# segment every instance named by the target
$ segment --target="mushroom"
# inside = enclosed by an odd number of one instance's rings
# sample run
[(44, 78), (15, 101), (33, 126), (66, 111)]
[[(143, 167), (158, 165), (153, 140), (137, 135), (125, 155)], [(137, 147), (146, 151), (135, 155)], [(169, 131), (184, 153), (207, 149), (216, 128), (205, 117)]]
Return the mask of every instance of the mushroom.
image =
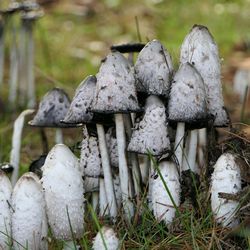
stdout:
[[(92, 104), (96, 87), (96, 76), (89, 76), (80, 84), (75, 93), (75, 95), (69, 109), (63, 121), (61, 122), (66, 123), (75, 124), (79, 123), (90, 124), (97, 123), (96, 126), (98, 137), (98, 145), (99, 149), (95, 149), (95, 151), (98, 151), (98, 160), (99, 158), (99, 150), (101, 157), (101, 162), (103, 170), (105, 186), (107, 194), (107, 200), (108, 198), (110, 216), (116, 219), (117, 213), (117, 207), (112, 176), (110, 161), (107, 148), (104, 129), (102, 123), (107, 123), (107, 117), (103, 118), (93, 113), (90, 109), (90, 107)], [(88, 147), (89, 141), (84, 138), (82, 144), (86, 146), (82, 148), (81, 157), (81, 165), (84, 171), (84, 166), (90, 168), (92, 167), (90, 161), (89, 149)], [(88, 177), (86, 181), (84, 182), (87, 187), (89, 184), (98, 185), (99, 180), (96, 178)], [(83, 129), (83, 136), (88, 138), (86, 126)], [(87, 157), (84, 155), (87, 154)]]
[(41, 181), (44, 192), (46, 204), (46, 210), (48, 218), (48, 222), (52, 231), (54, 237), (57, 239), (63, 240), (65, 246), (75, 244), (74, 238), (75, 239), (82, 237), (84, 226), (84, 187), (79, 166), (79, 161), (75, 155), (70, 151), (68, 147), (63, 144), (56, 144), (51, 150), (48, 155), (42, 168), (43, 174)]
[(12, 186), (9, 179), (8, 178), (2, 170), (0, 170), (0, 249), (6, 250), (10, 248), (11, 244), (11, 202)]
[(22, 112), (15, 121), (14, 124), (14, 129), (12, 137), (12, 147), (10, 155), (10, 164), (14, 167), (12, 175), (11, 180), (12, 185), (14, 186), (18, 178), (19, 170), (20, 153), (21, 145), (22, 129), (23, 131), (24, 121), (26, 116), (31, 114), (35, 111), (31, 109), (27, 109)]
[(116, 134), (118, 146), (119, 167), (119, 171), (122, 194), (123, 207), (125, 211), (125, 216), (127, 220), (130, 220), (134, 213), (133, 203), (129, 200), (131, 187), (129, 189), (129, 173), (128, 164), (126, 156), (126, 144), (125, 131), (123, 117), (122, 113), (135, 112), (140, 110), (137, 101), (135, 85), (135, 80), (128, 62), (119, 52), (112, 52), (104, 59), (97, 76), (97, 84), (94, 102), (93, 101), (92, 111), (98, 113), (110, 113), (114, 114), (116, 126)]
[[(188, 170), (190, 167), (193, 172), (199, 171), (195, 169), (195, 162), (196, 156), (197, 142), (198, 136), (196, 128), (202, 127), (206, 122), (208, 118), (207, 111), (207, 102), (204, 83), (202, 78), (198, 71), (189, 63), (185, 63), (180, 65), (179, 69), (174, 76), (170, 92), (168, 107), (169, 118), (170, 122), (173, 122), (177, 123), (177, 127), (175, 145), (175, 154), (179, 164), (181, 170)], [(185, 128), (185, 123), (194, 128), (191, 132), (187, 161), (189, 163), (185, 165), (185, 169), (183, 169), (182, 163), (183, 151), (183, 143)]]
[(0, 15), (0, 89), (2, 88), (4, 73), (4, 61), (5, 47), (4, 40), (5, 26), (4, 22), (3, 17), (4, 16)]
[(118, 250), (119, 248), (119, 240), (113, 228), (107, 226), (103, 226), (98, 233), (94, 239), (92, 249), (95, 250)]
[(59, 143), (63, 141), (63, 137), (62, 132), (60, 128), (64, 128), (71, 127), (73, 126), (66, 125), (60, 122), (65, 116), (68, 110), (70, 105), (70, 101), (68, 96), (64, 91), (64, 90), (58, 88), (54, 88), (45, 94), (39, 105), (39, 108), (34, 118), (29, 123), (29, 125), (39, 127), (53, 127), (57, 128), (56, 131), (56, 137), (55, 142)]
[(47, 236), (48, 228), (46, 215), (45, 208), (45, 202), (41, 183), (40, 185), (39, 178), (33, 173), (30, 172), (26, 173), (19, 179), (14, 188), (12, 198), (12, 207), (13, 211), (12, 216), (12, 233), (14, 248), (17, 249), (21, 249), (25, 248), (32, 249), (48, 249), (47, 240)]
[(173, 69), (171, 58), (168, 52), (161, 43), (157, 40), (153, 40), (146, 44), (139, 54), (136, 62), (134, 67), (137, 86), (137, 92), (146, 92), (147, 94), (158, 95), (162, 95), (167, 96), (169, 87), (170, 79), (172, 75)]
[(219, 193), (237, 194), (241, 189), (241, 179), (240, 168), (237, 163), (235, 156), (230, 153), (223, 153), (219, 158), (214, 166), (214, 171), (212, 175), (211, 186), (211, 205), (212, 209), (215, 219), (218, 223), (221, 223), (223, 227), (227, 227), (231, 228), (237, 226), (239, 222), (238, 218), (236, 216), (237, 209), (239, 208), (239, 201), (228, 200), (224, 198), (219, 198)]
[[(151, 190), (152, 207), (154, 215), (159, 221), (164, 221), (169, 228), (174, 218), (176, 213), (176, 209), (180, 204), (180, 195), (181, 189), (178, 170), (176, 164), (171, 161), (164, 160), (159, 163), (159, 171), (162, 175), (162, 179), (156, 171), (151, 178), (152, 185)], [(166, 186), (167, 188), (169, 190), (166, 190)]]

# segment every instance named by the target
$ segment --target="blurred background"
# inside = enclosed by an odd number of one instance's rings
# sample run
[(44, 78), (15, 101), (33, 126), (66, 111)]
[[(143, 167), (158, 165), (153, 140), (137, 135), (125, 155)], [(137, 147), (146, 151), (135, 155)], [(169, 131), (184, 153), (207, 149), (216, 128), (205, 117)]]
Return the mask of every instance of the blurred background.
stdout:
[[(38, 2), (43, 10), (44, 15), (36, 21), (33, 28), (34, 32), (34, 70), (37, 102), (49, 90), (54, 87), (64, 88), (71, 98), (80, 82), (89, 74), (97, 74), (101, 59), (109, 52), (110, 45), (133, 42), (146, 42), (155, 38), (160, 40), (170, 52), (176, 68), (178, 68), (179, 49), (184, 38), (194, 24), (201, 24), (207, 26), (218, 44), (222, 65), (222, 79), (225, 104), (232, 118), (233, 126), (250, 135), (250, 100), (246, 93), (250, 78), (250, 74), (245, 78), (241, 78), (236, 88), (234, 84), (237, 70), (250, 71), (250, 0), (188, 0), (123, 0), (39, 0)], [(10, 67), (11, 42), (13, 38), (13, 28), (7, 27), (5, 31), (5, 59), (3, 85), (0, 90), (0, 162), (8, 161), (11, 144), (12, 125), (19, 112), (24, 108), (17, 104), (10, 108), (8, 104), (8, 87)], [(41, 153), (39, 135), (36, 129), (25, 126), (22, 145), (21, 160), (23, 167), (27, 165)], [(81, 129), (75, 130), (70, 129), (65, 132), (71, 136), (65, 138), (69, 145), (81, 140)], [(17, 45), (19, 40), (20, 23), (18, 13), (14, 18), (12, 23), (15, 28)], [(10, 1), (0, 0), (0, 7), (2, 11), (9, 7)], [(17, 92), (17, 102), (20, 97)], [(48, 129), (48, 136), (52, 132)]]

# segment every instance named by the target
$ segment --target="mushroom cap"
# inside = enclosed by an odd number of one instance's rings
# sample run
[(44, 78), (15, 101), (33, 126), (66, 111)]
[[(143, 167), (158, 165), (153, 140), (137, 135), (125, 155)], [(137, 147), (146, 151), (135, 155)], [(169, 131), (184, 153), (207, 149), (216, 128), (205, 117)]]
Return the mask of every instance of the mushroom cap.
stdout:
[(122, 54), (117, 51), (111, 53), (104, 59), (99, 71), (97, 75), (97, 83), (95, 97), (93, 102), (92, 111), (99, 113), (121, 113), (136, 112), (140, 110), (137, 99), (136, 92), (135, 83), (135, 79), (128, 61)]
[(68, 96), (64, 91), (64, 90), (58, 88), (54, 88), (45, 94), (39, 105), (39, 108), (34, 118), (29, 123), (29, 125), (33, 126), (42, 127), (68, 127), (68, 125), (66, 125), (60, 122), (65, 116), (70, 106), (70, 101)]
[[(52, 148), (47, 157), (44, 165), (42, 169), (43, 171), (43, 176), (41, 180), (45, 194), (47, 217), (48, 215), (48, 221), (55, 239), (72, 240), (72, 231), (75, 237), (80, 238), (83, 232), (84, 216), (84, 188), (83, 181), (79, 167), (79, 163), (77, 159), (67, 146), (61, 144), (57, 144)], [(71, 232), (71, 225), (73, 227)]]
[(94, 135), (90, 135), (85, 125), (83, 128), (83, 139), (81, 145), (81, 146), (80, 167), (82, 171), (84, 176), (94, 177), (98, 177), (100, 176), (102, 172), (101, 170), (102, 168), (100, 151), (99, 150), (99, 146), (98, 137)]
[(46, 237), (48, 229), (45, 208), (45, 202), (41, 184), (40, 185), (39, 178), (33, 173), (30, 172), (26, 173), (19, 179), (14, 188), (12, 198), (12, 206), (13, 210), (12, 217), (12, 236), (14, 240), (14, 248), (17, 249), (21, 248), (20, 245), (26, 247), (30, 249), (47, 249)]
[[(109, 250), (118, 250), (119, 248), (119, 240), (115, 232), (111, 227), (104, 226), (101, 228), (101, 232), (98, 232), (98, 233), (94, 239), (92, 249), (95, 250), (104, 250), (107, 248)], [(103, 239), (105, 242), (105, 245), (103, 241)], [(102, 237), (103, 235), (103, 238)], [(106, 244), (106, 247), (105, 246)]]
[(76, 124), (83, 123), (88, 123), (92, 120), (94, 115), (90, 110), (91, 105), (93, 100), (96, 86), (96, 77), (92, 75), (90, 75), (82, 81), (76, 90), (72, 101), (65, 117), (62, 121), (64, 123)]
[(179, 69), (176, 73), (173, 79), (171, 87), (169, 101), (168, 106), (169, 120), (177, 122), (184, 122), (188, 124), (196, 125), (196, 128), (200, 128), (208, 120), (207, 109), (207, 102), (205, 88), (203, 80), (201, 76), (197, 70), (189, 63), (181, 64)]
[(227, 153), (223, 153), (219, 158), (214, 166), (214, 171), (212, 175), (211, 188), (211, 205), (216, 221), (220, 223), (225, 227), (232, 227), (236, 226), (239, 222), (235, 215), (237, 209), (240, 203), (237, 201), (228, 200), (223, 198), (219, 198), (219, 193), (222, 192), (232, 194), (238, 193), (241, 189), (241, 179), (240, 168), (237, 164), (234, 155)]
[[(166, 224), (168, 226), (171, 224), (175, 216), (176, 210), (164, 186), (163, 182), (160, 177), (157, 173), (152, 175), (150, 182), (151, 181), (152, 188), (151, 193), (152, 207), (154, 215), (157, 219), (161, 221), (163, 220)], [(176, 166), (173, 162), (167, 161), (161, 161), (159, 164), (159, 170), (161, 173), (165, 182), (166, 183), (174, 201), (177, 207), (180, 205), (180, 196), (181, 188), (178, 171)]]
[(136, 152), (143, 154), (148, 154), (150, 151), (153, 156), (159, 155), (170, 150), (170, 142), (169, 140), (165, 107), (161, 100), (156, 96), (151, 95), (147, 98), (144, 115), (141, 121), (137, 122), (133, 131), (131, 139), (128, 146), (128, 151)]
[(9, 245), (6, 243), (10, 242), (10, 241), (8, 237), (11, 237), (11, 212), (10, 207), (11, 201), (12, 187), (11, 183), (9, 179), (4, 172), (0, 170), (0, 232), (4, 232), (0, 234), (0, 249), (9, 249)]
[(170, 79), (173, 72), (173, 67), (170, 55), (161, 43), (157, 40), (152, 41), (148, 42), (139, 54), (136, 62), (134, 67), (137, 87), (137, 91), (142, 92), (146, 92), (149, 94), (158, 95), (162, 95), (167, 96), (170, 83)]
[(214, 126), (227, 126), (229, 123), (229, 118), (225, 110), (224, 105), (222, 93), (221, 80), (221, 70), (220, 61), (217, 44), (215, 42), (207, 27), (200, 25), (194, 25), (190, 32), (185, 38), (183, 43), (181, 47), (180, 58), (180, 62), (183, 63), (190, 62), (198, 71), (201, 75), (204, 81), (207, 95), (208, 110), (210, 114), (214, 115)]

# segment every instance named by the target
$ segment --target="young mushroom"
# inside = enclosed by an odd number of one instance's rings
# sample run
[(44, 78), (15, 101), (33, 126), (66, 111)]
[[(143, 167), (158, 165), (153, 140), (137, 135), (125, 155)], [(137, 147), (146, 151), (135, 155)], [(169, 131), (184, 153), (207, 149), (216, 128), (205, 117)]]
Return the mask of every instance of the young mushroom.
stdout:
[(112, 52), (104, 59), (97, 75), (97, 84), (94, 102), (93, 101), (92, 111), (98, 113), (114, 114), (116, 127), (116, 134), (118, 146), (119, 167), (119, 171), (122, 194), (123, 207), (125, 211), (125, 216), (128, 221), (130, 220), (134, 213), (134, 209), (133, 204), (130, 199), (130, 191), (132, 187), (129, 187), (129, 172), (126, 154), (126, 144), (125, 131), (123, 117), (123, 113), (136, 112), (139, 110), (136, 93), (135, 84), (135, 80), (128, 62), (119, 52)]
[(25, 248), (30, 249), (48, 249), (47, 240), (48, 227), (45, 209), (45, 202), (41, 183), (40, 185), (39, 178), (33, 173), (29, 172), (26, 173), (19, 179), (14, 188), (12, 198), (12, 233), (14, 248), (17, 249), (21, 249)]
[(46, 210), (50, 227), (53, 235), (56, 239), (64, 241), (64, 246), (71, 245), (75, 245), (75, 239), (81, 238), (83, 234), (84, 224), (84, 188), (83, 181), (79, 167), (79, 161), (76, 156), (72, 153), (68, 147), (63, 144), (56, 144), (51, 150), (48, 155), (42, 168), (43, 172), (43, 176), (41, 180), (44, 192), (46, 204)]
[(12, 186), (9, 179), (5, 174), (4, 172), (0, 170), (0, 249), (6, 250), (10, 248), (11, 242), (11, 204)]
[(240, 168), (237, 163), (235, 156), (230, 153), (223, 153), (219, 158), (214, 166), (214, 171), (212, 175), (211, 188), (211, 205), (212, 209), (215, 219), (218, 223), (221, 223), (223, 227), (227, 227), (231, 228), (237, 226), (239, 222), (238, 218), (236, 216), (237, 209), (239, 208), (239, 201), (228, 200), (224, 198), (219, 198), (219, 193), (237, 194), (241, 189), (241, 177)]

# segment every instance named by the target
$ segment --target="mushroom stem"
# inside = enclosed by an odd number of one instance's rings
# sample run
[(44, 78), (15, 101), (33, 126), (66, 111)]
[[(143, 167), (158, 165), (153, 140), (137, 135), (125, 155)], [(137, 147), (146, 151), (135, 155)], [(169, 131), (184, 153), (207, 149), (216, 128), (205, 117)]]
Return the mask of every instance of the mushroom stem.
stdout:
[(99, 189), (100, 190), (99, 197), (99, 214), (100, 216), (104, 216), (107, 215), (108, 211), (107, 207), (108, 207), (107, 197), (105, 189), (105, 186), (103, 178), (100, 178)]
[(19, 168), (20, 154), (21, 143), (22, 131), (23, 129), (25, 116), (26, 116), (33, 113), (35, 111), (31, 109), (27, 109), (22, 112), (15, 121), (14, 125), (14, 129), (12, 139), (12, 149), (10, 155), (10, 163), (13, 167), (14, 169), (11, 178), (11, 182), (13, 186), (14, 186), (17, 181), (18, 177)]
[(33, 25), (32, 21), (28, 24), (27, 31), (27, 74), (27, 83), (28, 89), (27, 93), (28, 105), (27, 103), (28, 108), (34, 108), (36, 103), (35, 90), (34, 77), (34, 73), (33, 69), (34, 65), (34, 48), (33, 29)]
[(116, 218), (117, 214), (117, 207), (115, 195), (113, 180), (109, 156), (105, 138), (105, 133), (103, 125), (100, 124), (96, 124), (97, 131), (99, 143), (99, 147), (101, 156), (102, 166), (104, 175), (104, 179), (106, 194), (109, 206), (109, 210), (110, 214), (111, 217)]
[(118, 148), (119, 168), (119, 172), (121, 188), (122, 196), (122, 202), (125, 213), (125, 217), (128, 222), (134, 214), (134, 207), (132, 201), (128, 198), (132, 198), (130, 197), (129, 196), (129, 174), (127, 161), (126, 154), (126, 140), (124, 123), (123, 119), (123, 115), (118, 113), (119, 114), (115, 114), (116, 134)]
[[(132, 169), (133, 181), (136, 195), (140, 195), (141, 191), (141, 187), (142, 179), (139, 164), (138, 156), (136, 153), (132, 152), (130, 153), (129, 153)], [(129, 140), (131, 138), (132, 134), (132, 128), (131, 130), (132, 124), (132, 119), (130, 114), (124, 114), (124, 120), (126, 132), (128, 136)]]
[(206, 161), (205, 162), (206, 155), (205, 157), (206, 152), (207, 142), (207, 129), (205, 128), (201, 129), (199, 129), (198, 132), (198, 160), (200, 169), (202, 169), (206, 166), (204, 166)]
[(91, 203), (92, 201), (92, 207), (94, 211), (97, 211), (99, 200), (99, 192), (92, 192), (92, 198)]
[(182, 167), (183, 149), (184, 138), (185, 130), (185, 123), (183, 122), (178, 122), (177, 125), (175, 141), (175, 154), (177, 161), (179, 165), (179, 169), (181, 173)]
[(12, 35), (11, 39), (12, 41), (10, 55), (10, 61), (9, 86), (9, 94), (8, 101), (9, 99), (9, 104), (13, 107), (16, 101), (17, 93), (18, 74), (18, 54), (17, 50), (16, 31), (16, 27), (15, 29), (13, 22), (12, 25)]
[(58, 144), (63, 144), (63, 133), (61, 128), (56, 128), (55, 135), (55, 143)]
[(183, 166), (182, 171), (186, 170), (190, 170), (189, 169), (193, 172), (198, 173), (199, 171), (196, 164), (196, 157), (197, 147), (198, 135), (198, 131), (199, 130), (195, 129), (191, 131), (190, 132), (190, 138), (189, 142), (188, 151), (187, 160), (185, 161), (184, 162)]
[(3, 83), (4, 67), (4, 52), (5, 48), (4, 43), (4, 25), (3, 21), (0, 20), (0, 87), (1, 87)]

